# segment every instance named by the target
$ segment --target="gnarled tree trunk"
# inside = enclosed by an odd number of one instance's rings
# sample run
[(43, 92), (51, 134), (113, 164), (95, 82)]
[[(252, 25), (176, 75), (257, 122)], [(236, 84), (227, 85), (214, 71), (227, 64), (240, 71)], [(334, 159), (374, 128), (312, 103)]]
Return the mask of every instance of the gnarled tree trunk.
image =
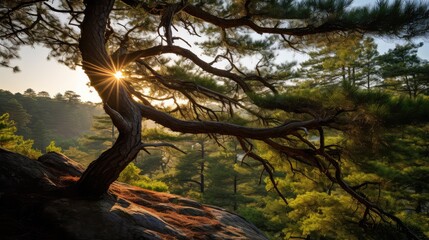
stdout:
[(106, 192), (111, 184), (117, 179), (121, 171), (134, 159), (141, 148), (141, 112), (136, 103), (131, 97), (125, 86), (113, 76), (117, 68), (106, 51), (105, 44), (105, 31), (108, 17), (113, 5), (114, 0), (86, 0), (86, 4), (85, 17), (82, 24), (80, 46), (83, 62), (83, 68), (88, 76), (92, 85), (98, 92), (104, 104), (106, 112), (110, 115), (114, 124), (118, 128), (119, 134), (118, 138), (112, 147), (103, 153), (93, 162), (89, 166), (78, 181), (77, 186), (79, 191), (86, 196), (96, 197)]

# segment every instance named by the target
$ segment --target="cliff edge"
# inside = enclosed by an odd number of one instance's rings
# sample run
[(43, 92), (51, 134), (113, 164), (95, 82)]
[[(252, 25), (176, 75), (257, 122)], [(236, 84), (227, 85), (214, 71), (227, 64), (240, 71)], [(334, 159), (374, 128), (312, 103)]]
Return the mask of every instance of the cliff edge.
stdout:
[(77, 163), (63, 155), (53, 152), (45, 154), (35, 161), (24, 156), (0, 149), (0, 231), (1, 239), (12, 239), (16, 240), (37, 239), (109, 240), (122, 239), (142, 240), (169, 239), (242, 239), (263, 240), (267, 239), (261, 231), (241, 217), (235, 214), (220, 208), (204, 205), (195, 201), (171, 194), (151, 191), (117, 182), (113, 183), (108, 193), (99, 199), (95, 200), (64, 194), (62, 190), (78, 179), (84, 169)]

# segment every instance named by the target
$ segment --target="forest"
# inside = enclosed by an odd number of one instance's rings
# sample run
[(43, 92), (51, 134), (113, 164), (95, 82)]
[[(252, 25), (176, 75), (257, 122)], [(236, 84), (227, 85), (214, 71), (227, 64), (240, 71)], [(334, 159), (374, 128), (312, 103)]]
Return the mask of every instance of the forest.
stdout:
[[(409, 43), (397, 46), (383, 54), (378, 53), (377, 46), (372, 38), (355, 35), (346, 40), (342, 39), (327, 44), (310, 53), (310, 58), (298, 65), (295, 71), (286, 73), (292, 84), (288, 87), (289, 97), (275, 101), (294, 101), (303, 107), (311, 106), (323, 100), (325, 107), (330, 105), (353, 109), (348, 118), (357, 119), (344, 130), (331, 130), (326, 132), (325, 144), (342, 165), (344, 178), (361, 194), (375, 201), (387, 211), (393, 213), (422, 235), (429, 237), (429, 185), (426, 180), (429, 173), (429, 62), (417, 56), (417, 49), (423, 45)], [(158, 127), (152, 122), (144, 122), (142, 127), (147, 138), (154, 141), (168, 141), (174, 144), (182, 153), (174, 149), (151, 150), (150, 154), (143, 152), (122, 172), (118, 180), (148, 189), (174, 193), (237, 212), (263, 230), (273, 239), (407, 239), (395, 227), (365, 214), (365, 209), (357, 205), (354, 199), (314, 169), (291, 159), (284, 163), (278, 153), (261, 145), (257, 153), (269, 162), (276, 172), (269, 176), (257, 161), (245, 158), (246, 153), (229, 137), (215, 139), (202, 135), (179, 135), (165, 128)], [(94, 104), (80, 102), (75, 93), (58, 94), (52, 98), (42, 92), (36, 93), (30, 89), (21, 94), (0, 91), (0, 146), (36, 158), (43, 152), (55, 151), (63, 153), (86, 166), (103, 151), (112, 146), (118, 133), (109, 117)], [(318, 136), (306, 131), (305, 141), (318, 142)], [(280, 191), (289, 204), (281, 200), (276, 191)], [(83, 116), (79, 121), (71, 121), (73, 115)], [(274, 189), (271, 177), (278, 186)], [(177, 69), (175, 74), (184, 74)], [(250, 121), (244, 118), (235, 121)]]
[[(84, 103), (80, 102), (79, 95), (72, 91), (67, 91), (63, 94), (59, 93), (51, 98), (45, 90), (37, 93), (30, 88), (22, 93), (13, 94), (5, 90), (0, 90), (0, 114), (8, 113), (8, 118), (14, 122), (16, 129), (16, 135), (20, 135), (26, 139), (30, 139), (34, 141), (33, 146), (36, 149), (42, 150), (53, 141), (64, 148), (76, 145), (76, 139), (84, 133), (89, 131), (92, 124), (93, 115), (100, 115), (102, 111), (101, 108), (92, 103)], [(80, 121), (75, 121), (74, 116), (81, 116)]]
[[(103, 102), (99, 105), (80, 102), (77, 94), (70, 91), (51, 97), (45, 92), (36, 93), (30, 88), (22, 94), (0, 91), (0, 147), (35, 159), (31, 166), (46, 170), (56, 183), (53, 190), (37, 189), (33, 203), (45, 199), (76, 200), (91, 204), (115, 197), (119, 199), (127, 185), (118, 185), (116, 180), (147, 189), (176, 194), (234, 212), (251, 222), (271, 239), (305, 239), (310, 240), (349, 239), (429, 239), (429, 233), (429, 128), (429, 61), (419, 56), (418, 51), (429, 32), (429, 4), (424, 1), (381, 0), (362, 6), (351, 0), (272, 0), (266, 1), (238, 0), (224, 1), (58, 0), (10, 1), (0, 2), (0, 66), (19, 71), (12, 63), (19, 55), (19, 46), (41, 44), (51, 50), (48, 57), (73, 69), (81, 67)], [(62, 153), (60, 162), (69, 157), (86, 167), (79, 174), (62, 177), (60, 171), (49, 172), (49, 152)], [(379, 37), (397, 40), (398, 45), (381, 54), (376, 43)], [(306, 55), (307, 59), (299, 63), (288, 61), (291, 51)], [(0, 199), (13, 206), (17, 195), (12, 191)], [(193, 209), (192, 214), (204, 214)], [(5, 157), (3, 164), (12, 162)]]

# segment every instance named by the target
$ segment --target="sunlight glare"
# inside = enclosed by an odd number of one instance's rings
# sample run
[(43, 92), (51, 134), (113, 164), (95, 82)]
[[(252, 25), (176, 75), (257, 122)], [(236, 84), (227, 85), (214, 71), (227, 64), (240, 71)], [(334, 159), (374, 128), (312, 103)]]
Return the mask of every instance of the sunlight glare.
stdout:
[(124, 78), (122, 71), (116, 71), (116, 73), (114, 75), (117, 80), (122, 80), (120, 79)]

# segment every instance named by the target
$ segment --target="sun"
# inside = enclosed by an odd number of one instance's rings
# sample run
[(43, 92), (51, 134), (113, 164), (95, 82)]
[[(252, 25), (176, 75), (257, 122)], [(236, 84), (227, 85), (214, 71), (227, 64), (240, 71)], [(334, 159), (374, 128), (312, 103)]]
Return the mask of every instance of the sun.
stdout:
[(122, 80), (120, 79), (124, 78), (122, 71), (117, 71), (114, 73), (114, 77), (118, 80)]

